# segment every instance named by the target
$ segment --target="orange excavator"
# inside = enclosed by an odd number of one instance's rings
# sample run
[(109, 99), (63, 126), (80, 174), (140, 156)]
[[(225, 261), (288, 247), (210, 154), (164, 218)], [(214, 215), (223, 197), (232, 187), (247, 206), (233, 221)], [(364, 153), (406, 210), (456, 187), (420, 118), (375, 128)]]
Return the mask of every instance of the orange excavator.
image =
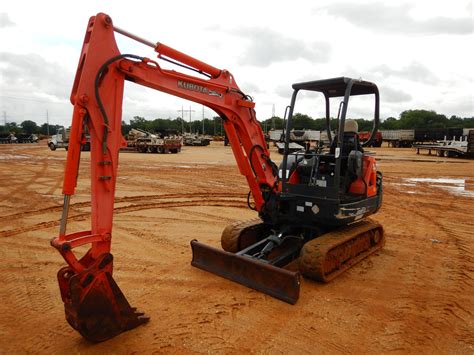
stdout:
[[(231, 73), (214, 67), (163, 44), (146, 40), (115, 26), (108, 15), (100, 13), (89, 19), (70, 100), (74, 107), (63, 187), (64, 203), (59, 233), (51, 242), (68, 264), (57, 273), (67, 321), (87, 339), (96, 342), (103, 341), (146, 322), (150, 319), (130, 305), (113, 278), (113, 258), (111, 251), (113, 211), (119, 153), (124, 141), (121, 133), (122, 103), (125, 80), (205, 105), (220, 115), (241, 174), (245, 177), (250, 188), (248, 198), (249, 206), (258, 212), (258, 218), (233, 224), (225, 228), (221, 237), (222, 250), (204, 245), (195, 240), (191, 241), (193, 254), (192, 265), (255, 289), (292, 304), (297, 303), (300, 287), (300, 275), (324, 282), (329, 281), (384, 245), (383, 226), (365, 217), (377, 212), (382, 202), (382, 174), (377, 171), (374, 156), (362, 148), (375, 138), (379, 121), (379, 93), (376, 84), (344, 77), (293, 84), (293, 93), (286, 117), (285, 149), (282, 163), (278, 166), (271, 160), (262, 130), (255, 114), (252, 98), (241, 91)], [(289, 152), (289, 138), (297, 95), (303, 91), (313, 91), (323, 95), (326, 107), (326, 120), (330, 146), (326, 148), (320, 145), (298, 152)], [(85, 132), (89, 132), (91, 151), (91, 230), (66, 234), (70, 197), (75, 193), (82, 145), (86, 144)], [(363, 145), (359, 142), (356, 121), (346, 120), (349, 98), (354, 95), (371, 95), (375, 98), (374, 123), (370, 138)], [(162, 68), (155, 60), (130, 54), (120, 54), (115, 39), (115, 32), (154, 48), (158, 58), (199, 74), (191, 75)], [(339, 98), (337, 133), (332, 137), (330, 119), (330, 98)], [(90, 246), (84, 256), (78, 258), (73, 250), (80, 246)]]

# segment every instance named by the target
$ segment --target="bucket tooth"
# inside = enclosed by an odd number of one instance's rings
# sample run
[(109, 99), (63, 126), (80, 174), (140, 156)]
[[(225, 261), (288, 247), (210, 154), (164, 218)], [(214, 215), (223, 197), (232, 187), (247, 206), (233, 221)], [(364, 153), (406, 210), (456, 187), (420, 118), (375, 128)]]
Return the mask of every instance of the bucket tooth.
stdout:
[(198, 242), (194, 239), (191, 243), (193, 257), (191, 265), (254, 289), (291, 304), (295, 304), (299, 298), (300, 282), (300, 276), (298, 272), (294, 272), (281, 268), (247, 257), (217, 249)]
[(107, 340), (123, 332), (134, 328), (149, 321), (149, 317), (131, 307), (126, 298), (112, 276), (112, 254), (104, 254), (95, 261), (90, 267), (79, 273), (75, 273), (68, 267), (61, 269), (58, 273), (58, 279), (65, 308), (66, 318), (69, 324), (88, 340), (94, 342), (99, 342)]

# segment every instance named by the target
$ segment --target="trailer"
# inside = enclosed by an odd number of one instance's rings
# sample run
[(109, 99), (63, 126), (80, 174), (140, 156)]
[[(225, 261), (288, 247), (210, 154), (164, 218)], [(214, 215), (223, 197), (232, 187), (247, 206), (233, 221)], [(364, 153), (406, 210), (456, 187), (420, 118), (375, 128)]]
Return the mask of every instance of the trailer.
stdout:
[(0, 144), (4, 144), (23, 143), (38, 143), (39, 139), (37, 135), (33, 134), (23, 134), (7, 133), (3, 133), (1, 134), (0, 135)]
[(283, 134), (283, 130), (277, 130), (271, 129), (273, 130), (268, 131), (268, 134), (270, 141), (277, 142), (283, 141), (284, 139)]
[[(290, 131), (289, 138), (289, 148), (290, 152), (298, 151), (305, 148), (311, 142), (315, 142), (318, 144), (324, 139), (323, 135), (326, 131), (310, 130), (296, 130), (294, 129)], [(285, 134), (284, 130), (270, 130), (268, 133), (269, 140), (272, 141), (277, 148), (279, 153), (283, 154), (284, 150), (284, 146)], [(268, 148), (268, 142), (267, 145)]]
[(39, 141), (39, 139), (37, 135), (33, 134), (17, 134), (16, 136), (18, 144), (19, 143), (38, 143)]
[(127, 135), (127, 150), (134, 150), (143, 153), (158, 153), (162, 154), (171, 153), (175, 154), (180, 152), (182, 147), (182, 140), (181, 136), (175, 135), (165, 135), (162, 133), (154, 134), (138, 128), (132, 128)]
[(380, 131), (382, 138), (382, 142), (388, 142), (388, 147), (411, 147), (415, 139), (415, 130), (403, 129), (405, 130), (382, 130)]
[(316, 130), (295, 130), (295, 129), (290, 131), (290, 142), (301, 143), (305, 144), (304, 143), (313, 141), (314, 142), (319, 142), (321, 139), (321, 132)]
[(202, 135), (192, 134), (186, 134), (183, 138), (183, 144), (186, 146), (206, 146), (210, 145), (210, 143), (211, 139), (207, 137)]
[[(297, 143), (292, 142), (290, 143), (289, 144), (289, 152), (291, 153), (303, 150), (305, 149), (305, 147)], [(284, 154), (285, 143), (281, 142), (276, 142), (275, 144), (278, 150), (279, 155), (280, 154)]]
[(411, 147), (415, 144), (424, 144), (428, 143), (436, 145), (438, 141), (458, 139), (463, 136), (467, 136), (462, 128), (417, 128), (413, 129), (391, 130), (381, 130), (382, 138), (383, 142), (388, 142), (388, 145), (392, 147)]
[(0, 144), (8, 144), (17, 143), (17, 139), (14, 134), (10, 133), (4, 133), (0, 134)]
[(447, 139), (450, 140), (461, 137), (463, 134), (463, 128), (416, 128), (414, 131), (414, 142), (435, 142)]
[(469, 131), (465, 131), (466, 135), (461, 136), (458, 140), (454, 138), (450, 140), (446, 139), (433, 144), (414, 144), (413, 146), (416, 150), (419, 155), (421, 150), (428, 150), (428, 155), (432, 155), (432, 152), (435, 152), (437, 156), (442, 157), (474, 157), (474, 129), (470, 129)]

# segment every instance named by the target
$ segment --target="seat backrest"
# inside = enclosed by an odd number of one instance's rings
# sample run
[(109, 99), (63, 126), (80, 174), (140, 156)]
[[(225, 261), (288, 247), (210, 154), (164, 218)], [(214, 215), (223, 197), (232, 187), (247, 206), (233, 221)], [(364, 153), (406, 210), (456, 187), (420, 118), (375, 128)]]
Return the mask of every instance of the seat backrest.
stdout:
[[(354, 150), (358, 151), (363, 152), (363, 149), (360, 143), (359, 137), (357, 133), (353, 132), (344, 132), (341, 155), (344, 156), (348, 156), (351, 151)], [(330, 153), (333, 154), (335, 153), (335, 149), (337, 145), (337, 137), (335, 137), (331, 145), (330, 149)]]

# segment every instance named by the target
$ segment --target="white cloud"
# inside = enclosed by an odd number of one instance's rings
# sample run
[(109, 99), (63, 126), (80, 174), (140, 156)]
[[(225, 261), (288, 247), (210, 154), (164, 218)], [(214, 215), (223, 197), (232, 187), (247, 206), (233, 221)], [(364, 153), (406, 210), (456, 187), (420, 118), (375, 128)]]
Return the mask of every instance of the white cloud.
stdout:
[[(376, 83), (380, 88), (382, 100), (381, 117), (394, 116), (407, 109), (425, 107), (448, 115), (473, 116), (472, 97), (474, 90), (472, 64), (474, 58), (472, 22), (467, 26), (468, 11), (472, 11), (471, 1), (455, 0), (444, 2), (402, 0), (390, 6), (381, 1), (347, 3), (336, 0), (318, 0), (319, 11), (314, 11), (314, 0), (299, 0), (298, 6), (285, 0), (274, 0), (270, 8), (267, 2), (242, 0), (230, 10), (224, 10), (222, 2), (214, 0), (167, 2), (166, 14), (161, 3), (150, 3), (144, 8), (122, 0), (107, 3), (85, 0), (72, 12), (68, 1), (47, 0), (47, 8), (54, 8), (55, 12), (44, 12), (45, 2), (4, 1), (0, 15), (0, 33), (2, 40), (0, 63), (0, 111), (6, 111), (9, 119), (18, 122), (31, 118), (42, 124), (48, 109), (51, 122), (69, 125), (72, 108), (68, 101), (88, 18), (100, 11), (110, 14), (117, 25), (152, 41), (160, 41), (222, 69), (228, 69), (245, 92), (255, 97), (258, 119), (270, 118), (274, 104), (277, 115), (282, 116), (286, 105), (290, 102), (292, 83), (341, 76), (361, 77)], [(202, 106), (126, 82), (123, 116), (125, 121), (138, 114), (150, 118), (179, 116), (180, 107), (194, 110), (193, 119), (202, 117)], [(116, 36), (121, 51), (156, 58), (156, 54), (151, 49), (120, 36)], [(317, 116), (324, 111), (306, 95), (299, 95), (298, 111)], [(353, 107), (355, 116), (372, 113), (372, 106), (354, 101)], [(179, 69), (159, 61), (166, 68)], [(206, 116), (214, 115), (212, 111), (205, 109)]]
[(335, 17), (341, 17), (353, 24), (360, 27), (375, 30), (383, 31), (389, 33), (400, 33), (430, 35), (443, 34), (464, 35), (473, 33), (472, 12), (470, 16), (465, 16), (457, 18), (452, 18), (441, 15), (435, 16), (425, 19), (414, 19), (410, 13), (414, 6), (413, 4), (389, 5), (379, 2), (372, 2), (370, 3), (334, 3), (322, 8)]
[(394, 89), (389, 87), (383, 87), (379, 89), (383, 94), (382, 100), (387, 102), (394, 103), (398, 103), (410, 101), (412, 98), (412, 96), (406, 92), (401, 90)]
[(371, 71), (376, 74), (380, 74), (384, 77), (389, 77), (393, 76), (402, 78), (414, 81), (421, 82), (428, 84), (435, 84), (439, 82), (439, 78), (430, 70), (425, 66), (417, 62), (413, 62), (401, 68), (392, 68), (384, 64), (374, 67)]
[(0, 28), (3, 28), (15, 26), (15, 24), (10, 18), (8, 14), (8, 13), (3, 12), (1, 13), (0, 14)]
[(254, 65), (260, 67), (266, 67), (276, 62), (293, 61), (300, 59), (304, 59), (312, 62), (321, 63), (327, 62), (330, 57), (331, 47), (328, 43), (321, 41), (316, 41), (306, 42), (300, 39), (288, 37), (283, 34), (267, 28), (252, 27), (250, 28), (243, 28), (231, 32), (235, 35), (241, 36), (246, 39), (249, 44), (240, 58), (239, 64), (244, 65)]

